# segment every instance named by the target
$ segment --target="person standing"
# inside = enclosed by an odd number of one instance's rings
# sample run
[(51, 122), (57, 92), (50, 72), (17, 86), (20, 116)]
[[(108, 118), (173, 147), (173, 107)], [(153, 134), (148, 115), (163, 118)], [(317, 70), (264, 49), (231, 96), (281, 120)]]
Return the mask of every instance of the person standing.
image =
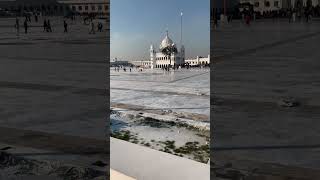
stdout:
[(38, 22), (38, 15), (36, 11), (35, 16), (35, 22)]
[(64, 33), (67, 33), (68, 31), (68, 25), (65, 19), (64, 22)]
[(25, 34), (29, 33), (28, 32), (28, 28), (27, 17), (24, 22)]
[(217, 29), (218, 27), (218, 19), (216, 18), (214, 18), (214, 28)]
[(19, 20), (17, 16), (15, 26), (17, 35), (19, 38), (19, 35), (20, 25)]

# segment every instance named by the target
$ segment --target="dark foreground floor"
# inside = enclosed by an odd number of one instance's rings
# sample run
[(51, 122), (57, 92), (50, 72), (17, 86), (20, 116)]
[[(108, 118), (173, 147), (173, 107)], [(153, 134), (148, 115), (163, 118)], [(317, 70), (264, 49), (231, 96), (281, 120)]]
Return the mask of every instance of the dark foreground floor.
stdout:
[(289, 23), (285, 21), (273, 22), (267, 20), (254, 23), (248, 27), (236, 21), (218, 29), (213, 32), (213, 53), (214, 69), (211, 76), (213, 84), (213, 107), (214, 111), (212, 115), (214, 124), (212, 150), (216, 157), (221, 157), (228, 155), (242, 159), (249, 159), (257, 161), (283, 164), (292, 166), (320, 168), (320, 145), (318, 140), (320, 136), (320, 124), (319, 120), (320, 114), (320, 86), (319, 81), (320, 53), (317, 49), (320, 39), (320, 22), (316, 21), (309, 24), (301, 23)]
[(106, 141), (106, 121), (108, 105), (106, 98), (106, 76), (108, 69), (106, 61), (108, 53), (106, 32), (89, 35), (88, 28), (79, 21), (73, 24), (69, 23), (69, 33), (63, 33), (62, 18), (56, 17), (51, 19), (54, 31), (50, 33), (43, 32), (42, 28), (33, 23), (28, 34), (21, 33), (18, 39), (12, 27), (15, 19), (0, 19), (0, 42), (0, 130), (1, 136), (0, 140), (1, 148), (12, 147), (14, 153), (40, 160), (63, 160), (67, 163), (72, 163), (86, 167), (91, 167), (96, 160), (107, 161), (108, 147)]

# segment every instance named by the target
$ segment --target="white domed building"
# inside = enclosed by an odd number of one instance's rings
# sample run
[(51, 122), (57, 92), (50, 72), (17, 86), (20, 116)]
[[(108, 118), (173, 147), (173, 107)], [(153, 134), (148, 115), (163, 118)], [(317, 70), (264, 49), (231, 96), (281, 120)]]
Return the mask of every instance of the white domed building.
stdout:
[[(153, 45), (151, 45), (150, 50), (150, 62), (151, 60), (150, 67), (153, 68), (158, 68), (175, 67), (184, 65), (185, 61), (185, 50), (183, 45), (182, 45), (179, 51), (176, 46), (176, 45), (170, 38), (167, 30), (167, 33), (165, 37), (162, 41), (159, 47), (159, 51), (158, 52), (155, 50)], [(176, 51), (170, 54), (171, 55), (162, 53), (163, 50), (167, 48), (168, 49), (175, 49)]]

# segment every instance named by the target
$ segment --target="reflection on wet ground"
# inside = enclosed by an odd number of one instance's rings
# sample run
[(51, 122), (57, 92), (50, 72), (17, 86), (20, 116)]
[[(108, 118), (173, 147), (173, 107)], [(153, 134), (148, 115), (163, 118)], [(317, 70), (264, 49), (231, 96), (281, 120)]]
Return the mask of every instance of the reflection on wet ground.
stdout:
[(214, 52), (217, 59), (214, 64), (215, 70), (211, 77), (214, 83), (214, 96), (213, 106), (215, 110), (213, 115), (215, 129), (213, 133), (215, 140), (211, 147), (212, 151), (216, 151), (216, 156), (232, 155), (241, 159), (247, 159), (306, 167), (319, 168), (318, 140), (320, 136), (319, 129), (319, 113), (320, 101), (319, 86), (317, 86), (317, 80), (320, 76), (314, 68), (319, 66), (320, 53), (311, 48), (317, 44), (320, 39), (319, 32), (319, 20), (308, 24), (302, 22), (290, 24), (282, 19), (276, 22), (266, 20), (253, 23), (249, 28), (237, 21), (229, 24), (213, 33), (215, 46)]

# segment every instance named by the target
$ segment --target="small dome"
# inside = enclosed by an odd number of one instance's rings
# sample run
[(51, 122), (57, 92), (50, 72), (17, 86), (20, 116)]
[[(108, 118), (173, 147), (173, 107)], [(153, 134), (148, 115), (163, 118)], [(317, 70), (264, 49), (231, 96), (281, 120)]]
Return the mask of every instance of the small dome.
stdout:
[(174, 43), (173, 42), (169, 37), (167, 32), (166, 36), (162, 41), (160, 45), (160, 49), (162, 49), (169, 46), (174, 46)]

